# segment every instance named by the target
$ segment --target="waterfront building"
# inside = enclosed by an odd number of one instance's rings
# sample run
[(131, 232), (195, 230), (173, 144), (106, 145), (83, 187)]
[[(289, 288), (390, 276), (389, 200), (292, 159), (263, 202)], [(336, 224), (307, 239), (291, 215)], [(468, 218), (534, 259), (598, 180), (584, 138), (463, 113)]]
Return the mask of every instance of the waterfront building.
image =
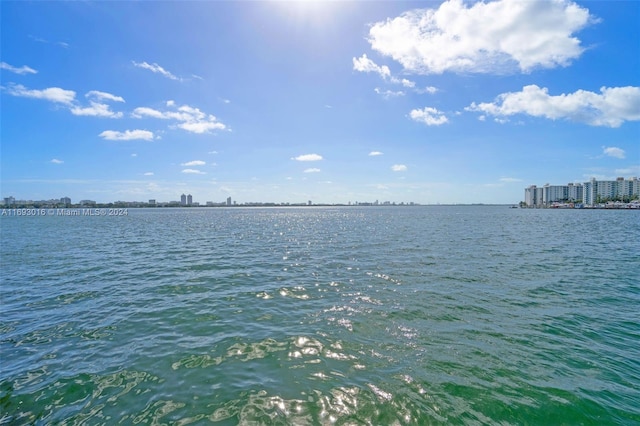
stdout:
[(582, 200), (583, 196), (583, 188), (582, 184), (576, 184), (570, 183), (566, 185), (555, 185), (545, 184), (543, 188), (543, 199), (542, 201), (543, 205), (548, 206), (554, 203), (561, 202), (565, 202), (574, 203)]
[(71, 199), (68, 197), (61, 197), (59, 203), (66, 206), (71, 204)]
[(228, 197), (226, 200), (226, 204), (227, 206), (231, 206), (232, 205), (232, 201), (231, 197)]
[(191, 194), (187, 195), (187, 197), (186, 203), (189, 207), (190, 206), (193, 204), (193, 199)]
[(581, 184), (576, 184), (570, 183), (566, 186), (568, 187), (567, 191), (568, 201), (573, 202), (581, 202), (583, 199), (583, 185)]
[(640, 196), (640, 182), (637, 177), (626, 179), (620, 177), (615, 180), (606, 181), (593, 178), (582, 184), (555, 185), (545, 184), (542, 188), (538, 188), (535, 184), (525, 188), (525, 205), (528, 207), (546, 207), (558, 202), (581, 202), (586, 206), (592, 206), (609, 201), (629, 201)]
[(539, 188), (535, 185), (532, 185), (525, 189), (525, 203), (527, 207), (541, 207), (543, 204), (543, 188)]
[(180, 204), (184, 206), (187, 205), (187, 199), (185, 194), (182, 194), (180, 200)]
[(543, 188), (543, 204), (547, 206), (554, 202), (566, 201), (568, 197), (568, 186), (562, 185), (551, 185), (547, 183)]

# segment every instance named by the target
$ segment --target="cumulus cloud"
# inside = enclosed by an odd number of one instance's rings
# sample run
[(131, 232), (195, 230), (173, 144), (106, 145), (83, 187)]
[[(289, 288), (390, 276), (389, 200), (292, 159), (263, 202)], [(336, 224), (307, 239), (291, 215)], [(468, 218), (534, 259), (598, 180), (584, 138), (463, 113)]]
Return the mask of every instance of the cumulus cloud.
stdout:
[(444, 113), (432, 107), (426, 107), (422, 109), (415, 109), (410, 112), (410, 118), (415, 121), (423, 123), (429, 126), (435, 126), (444, 124), (448, 122), (448, 118), (444, 114)]
[(59, 159), (53, 158), (51, 161), (51, 163), (56, 164), (63, 164), (64, 162), (64, 161)]
[(625, 121), (640, 121), (640, 87), (631, 87), (633, 86), (610, 88), (604, 87), (600, 88), (600, 94), (583, 90), (579, 90), (573, 93), (550, 96), (547, 88), (541, 88), (536, 85), (527, 85), (519, 92), (510, 92), (499, 95), (493, 103), (473, 103), (465, 110), (480, 112), (499, 117), (504, 117), (519, 114), (524, 114), (551, 119), (566, 119), (594, 126), (618, 127)]
[(5, 69), (9, 71), (20, 75), (29, 74), (36, 74), (38, 71), (28, 66), (24, 65), (21, 67), (16, 67), (9, 64), (5, 62), (0, 62), (0, 69)]
[(165, 77), (174, 80), (181, 80), (179, 78), (156, 63), (150, 64), (145, 61), (140, 63), (132, 61), (133, 65), (137, 67), (149, 70), (155, 73), (159, 73)]
[(100, 91), (93, 90), (86, 93), (84, 97), (100, 100), (112, 101), (117, 102), (125, 102), (123, 98), (109, 93)]
[(316, 154), (303, 154), (305, 155), (301, 155), (292, 158), (293, 160), (306, 162), (313, 161), (318, 161), (323, 159), (324, 158), (320, 155)]
[(146, 172), (142, 175), (147, 176), (152, 176), (155, 174), (152, 172)]
[(73, 103), (75, 99), (76, 92), (69, 90), (65, 90), (57, 87), (53, 87), (40, 90), (28, 89), (25, 86), (17, 84), (11, 84), (4, 89), (8, 92), (7, 93), (13, 96), (30, 98), (41, 99), (57, 103), (69, 105)]
[(390, 69), (386, 65), (380, 66), (368, 58), (366, 54), (364, 54), (359, 58), (353, 58), (353, 69), (360, 72), (373, 72), (378, 74), (384, 78), (390, 77)]
[(203, 175), (207, 173), (196, 169), (184, 169), (183, 168), (182, 173), (187, 174), (196, 174)]
[(189, 167), (190, 166), (201, 166), (206, 164), (206, 162), (205, 161), (198, 160), (194, 160), (184, 163), (180, 164), (183, 166)]
[(148, 141), (153, 140), (154, 135), (151, 131), (143, 130), (135, 129), (137, 130), (127, 130), (124, 132), (109, 130), (104, 131), (98, 135), (106, 140), (123, 141), (131, 140), (135, 140), (139, 139)]
[(424, 93), (433, 94), (437, 92), (438, 90), (436, 87), (432, 86), (426, 86), (425, 88), (415, 90), (419, 93)]
[(135, 108), (132, 115), (137, 118), (141, 118), (146, 117), (169, 120), (174, 120), (178, 122), (175, 126), (189, 132), (200, 134), (215, 130), (226, 130), (226, 125), (218, 120), (214, 115), (204, 113), (200, 109), (185, 105), (175, 108), (175, 103), (169, 100), (166, 105), (174, 109), (166, 111), (161, 111), (146, 107), (141, 107)]
[(379, 151), (373, 151), (368, 154), (370, 156), (378, 156), (383, 155), (383, 153)]
[(84, 95), (90, 99), (89, 106), (82, 107), (76, 100), (76, 92), (55, 87), (39, 90), (29, 89), (22, 85), (10, 84), (8, 87), (4, 88), (8, 93), (14, 96), (41, 99), (65, 105), (73, 115), (86, 116), (116, 118), (121, 118), (124, 113), (111, 111), (110, 106), (100, 101), (106, 101), (125, 102), (122, 97), (113, 95), (109, 93), (97, 91), (90, 91)]
[(304, 173), (316, 173), (322, 171), (318, 168), (309, 168), (304, 170)]
[(121, 112), (117, 112), (111, 111), (109, 105), (92, 101), (90, 101), (90, 107), (81, 107), (77, 106), (70, 108), (71, 113), (75, 115), (82, 116), (107, 117), (108, 118), (121, 118), (124, 114)]
[(414, 88), (415, 86), (415, 82), (402, 78), (404, 79), (401, 79), (394, 78), (391, 80), (395, 83), (397, 83), (401, 84), (405, 87), (410, 88)]
[(574, 34), (589, 24), (598, 21), (587, 10), (568, 0), (538, 1), (502, 0), (487, 2), (476, 2), (469, 6), (461, 0), (447, 0), (436, 9), (419, 9), (408, 11), (397, 17), (376, 23), (370, 28), (368, 41), (374, 50), (399, 62), (407, 71), (423, 74), (442, 73), (446, 71), (484, 73), (509, 71), (516, 68), (527, 73), (535, 68), (551, 68), (567, 65), (585, 50)]
[(376, 93), (387, 99), (394, 97), (404, 96), (405, 92), (401, 91), (383, 90), (379, 88), (376, 87), (374, 90)]
[(391, 167), (392, 171), (397, 172), (403, 172), (408, 170), (408, 168), (406, 165), (400, 164), (396, 164)]
[(623, 159), (625, 158), (625, 152), (623, 149), (616, 147), (603, 147), (603, 154), (612, 157)]

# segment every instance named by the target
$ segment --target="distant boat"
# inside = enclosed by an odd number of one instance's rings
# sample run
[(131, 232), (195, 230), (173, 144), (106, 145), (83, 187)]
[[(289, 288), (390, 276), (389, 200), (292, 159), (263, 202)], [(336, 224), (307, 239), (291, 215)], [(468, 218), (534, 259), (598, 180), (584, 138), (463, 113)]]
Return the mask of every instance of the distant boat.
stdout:
[(519, 206), (513, 205), (511, 206), (510, 207), (510, 208), (515, 209), (519, 208), (517, 207)]

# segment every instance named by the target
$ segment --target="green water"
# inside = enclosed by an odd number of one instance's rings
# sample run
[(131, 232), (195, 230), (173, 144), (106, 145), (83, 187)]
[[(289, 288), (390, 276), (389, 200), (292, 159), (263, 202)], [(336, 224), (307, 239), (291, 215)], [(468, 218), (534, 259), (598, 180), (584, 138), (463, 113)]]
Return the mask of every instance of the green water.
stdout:
[(524, 210), (501, 207), (305, 208), (130, 209), (126, 217), (2, 217), (0, 344), (0, 424), (271, 424), (292, 425), (567, 424), (640, 424), (640, 215), (631, 211)]

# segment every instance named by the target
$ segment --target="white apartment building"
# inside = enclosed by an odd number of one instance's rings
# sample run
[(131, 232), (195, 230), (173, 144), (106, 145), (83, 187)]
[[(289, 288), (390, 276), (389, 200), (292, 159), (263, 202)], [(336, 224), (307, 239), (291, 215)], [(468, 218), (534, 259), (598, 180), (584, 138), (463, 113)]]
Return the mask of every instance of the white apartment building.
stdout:
[(631, 198), (640, 195), (640, 182), (636, 176), (626, 180), (620, 177), (613, 181), (599, 181), (593, 178), (588, 182), (584, 182), (584, 205), (593, 205), (607, 201), (623, 201), (627, 198)]
[(535, 185), (532, 185), (525, 189), (525, 204), (529, 207), (541, 207), (543, 204), (543, 188), (539, 188)]
[(609, 201), (624, 201), (640, 195), (640, 182), (637, 177), (626, 179), (620, 177), (613, 181), (599, 181), (594, 178), (589, 181), (582, 184), (553, 185), (545, 184), (541, 189), (533, 185), (525, 189), (525, 204), (529, 207), (537, 207), (548, 206), (556, 202), (581, 202), (587, 206), (592, 206), (599, 203)]

